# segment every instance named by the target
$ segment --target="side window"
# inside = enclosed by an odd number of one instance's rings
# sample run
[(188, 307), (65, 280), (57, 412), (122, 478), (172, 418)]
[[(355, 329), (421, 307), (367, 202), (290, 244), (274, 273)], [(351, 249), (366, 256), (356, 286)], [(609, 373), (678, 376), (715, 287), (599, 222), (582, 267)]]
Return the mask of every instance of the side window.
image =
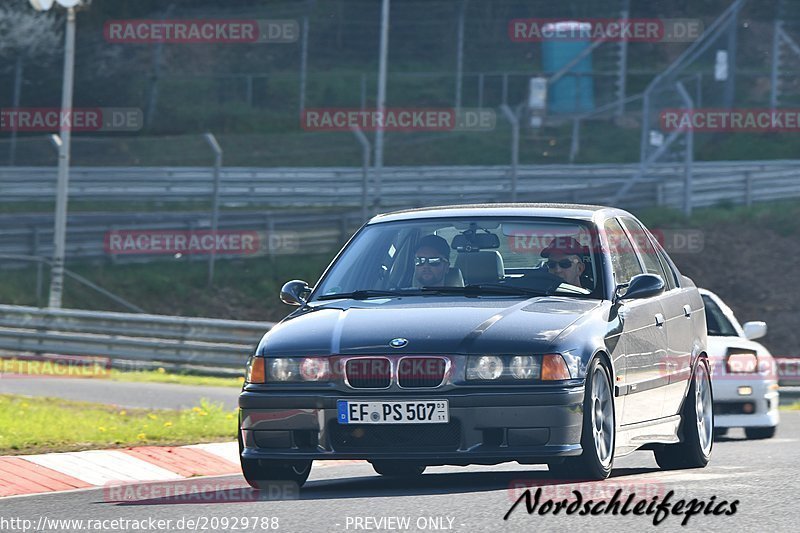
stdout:
[(678, 273), (667, 258), (666, 253), (657, 240), (653, 237), (652, 241), (658, 253), (658, 258), (667, 275), (667, 279), (666, 281), (669, 289), (675, 288), (681, 286)]
[(628, 231), (633, 240), (633, 244), (644, 264), (647, 273), (658, 275), (667, 284), (668, 280), (660, 262), (656, 251), (649, 238), (648, 233), (643, 227), (634, 220), (627, 217), (621, 217), (622, 223)]
[(614, 219), (610, 219), (605, 222), (604, 227), (611, 257), (611, 261), (616, 283), (627, 283), (634, 276), (643, 273), (633, 247), (629, 239), (618, 222)]
[(708, 335), (717, 336), (738, 336), (734, 327), (719, 307), (710, 297), (704, 295), (702, 296), (705, 307)]

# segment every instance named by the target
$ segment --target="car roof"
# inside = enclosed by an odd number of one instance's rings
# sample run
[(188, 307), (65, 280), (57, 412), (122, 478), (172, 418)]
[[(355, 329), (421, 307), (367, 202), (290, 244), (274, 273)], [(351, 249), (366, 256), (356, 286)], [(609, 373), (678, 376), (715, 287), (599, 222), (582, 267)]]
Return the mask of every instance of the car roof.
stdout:
[(487, 203), (485, 204), (473, 204), (436, 206), (403, 210), (377, 215), (370, 220), (369, 224), (406, 220), (410, 220), (464, 216), (516, 216), (566, 218), (590, 221), (620, 215), (632, 216), (625, 211), (616, 208), (594, 205), (551, 203)]

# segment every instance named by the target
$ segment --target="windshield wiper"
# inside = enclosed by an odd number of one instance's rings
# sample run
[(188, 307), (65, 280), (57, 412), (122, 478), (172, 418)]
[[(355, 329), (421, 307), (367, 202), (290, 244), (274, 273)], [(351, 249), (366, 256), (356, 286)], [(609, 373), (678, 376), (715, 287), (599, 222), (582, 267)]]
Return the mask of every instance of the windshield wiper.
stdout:
[(484, 294), (518, 295), (545, 296), (553, 294), (549, 291), (523, 287), (491, 283), (485, 283), (483, 284), (471, 284), (463, 287), (443, 286), (439, 287), (431, 286), (423, 287), (422, 292), (427, 293), (454, 294), (464, 294), (468, 296), (476, 296)]
[(421, 294), (421, 289), (391, 290), (363, 289), (350, 292), (327, 294), (318, 297), (317, 300), (348, 299), (357, 299), (355, 300), (366, 299), (376, 297), (399, 296)]

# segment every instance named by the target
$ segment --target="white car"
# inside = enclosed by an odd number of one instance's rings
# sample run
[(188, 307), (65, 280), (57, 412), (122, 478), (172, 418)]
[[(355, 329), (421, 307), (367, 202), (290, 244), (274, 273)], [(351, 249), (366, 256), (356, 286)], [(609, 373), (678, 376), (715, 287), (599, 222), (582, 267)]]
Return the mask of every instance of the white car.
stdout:
[(779, 420), (779, 399), (776, 363), (769, 351), (761, 344), (754, 341), (766, 334), (767, 326), (763, 321), (747, 322), (741, 327), (730, 308), (715, 294), (705, 289), (700, 290), (705, 306), (708, 335), (708, 352), (712, 365), (713, 400), (715, 423), (715, 435), (722, 436), (731, 428), (743, 428), (747, 437), (751, 439), (764, 439), (774, 437)]

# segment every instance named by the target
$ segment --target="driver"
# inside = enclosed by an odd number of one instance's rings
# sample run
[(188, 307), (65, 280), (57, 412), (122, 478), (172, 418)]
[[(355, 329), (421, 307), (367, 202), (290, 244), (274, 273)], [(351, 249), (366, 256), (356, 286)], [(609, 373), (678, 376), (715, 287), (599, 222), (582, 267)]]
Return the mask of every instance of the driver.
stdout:
[(586, 252), (583, 246), (575, 239), (571, 237), (561, 236), (553, 239), (547, 247), (541, 251), (541, 256), (548, 259), (546, 266), (549, 272), (561, 278), (567, 283), (582, 288), (581, 277), (585, 269), (585, 265), (582, 259)]
[(414, 281), (416, 286), (422, 287), (429, 286), (443, 286), (445, 283), (445, 278), (449, 268), (450, 247), (445, 239), (436, 235), (427, 235), (421, 239), (419, 244), (416, 249), (414, 261), (415, 269)]

